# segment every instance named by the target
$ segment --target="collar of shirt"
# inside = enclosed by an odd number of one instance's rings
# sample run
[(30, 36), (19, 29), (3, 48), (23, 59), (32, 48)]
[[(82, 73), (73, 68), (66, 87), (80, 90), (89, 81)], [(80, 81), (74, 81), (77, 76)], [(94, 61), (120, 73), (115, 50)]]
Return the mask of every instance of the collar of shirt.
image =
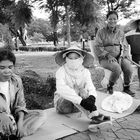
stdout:
[(117, 26), (113, 28), (108, 28), (110, 27), (106, 26), (106, 30), (110, 33), (116, 33), (118, 31), (118, 27)]

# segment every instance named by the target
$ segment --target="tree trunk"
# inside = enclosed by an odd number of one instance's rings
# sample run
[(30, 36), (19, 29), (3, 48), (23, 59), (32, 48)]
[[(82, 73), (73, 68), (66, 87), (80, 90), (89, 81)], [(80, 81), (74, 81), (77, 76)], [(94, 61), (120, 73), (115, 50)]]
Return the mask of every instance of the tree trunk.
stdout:
[(109, 0), (107, 0), (108, 11), (110, 11)]
[(18, 30), (20, 31), (20, 33), (16, 30), (13, 29), (9, 27), (9, 29), (11, 32), (11, 34), (12, 32), (15, 37), (19, 37), (19, 39), (24, 47), (25, 45), (26, 47), (26, 43), (24, 39), (23, 40), (23, 36), (22, 29)]
[(115, 10), (113, 8), (113, 3), (111, 3), (111, 10)]
[(26, 46), (26, 43), (24, 37), (24, 30), (21, 26), (19, 29), (19, 33), (20, 32), (18, 35), (19, 39), (23, 45), (24, 46)]
[(26, 42), (25, 41), (21, 35), (17, 36), (19, 37), (19, 39), (24, 47), (25, 45), (26, 47)]
[(55, 30), (57, 29), (54, 29), (53, 36), (54, 47), (55, 46), (57, 46), (58, 42), (57, 32)]
[(65, 46), (65, 36), (63, 39), (63, 46)]
[(71, 45), (71, 41), (70, 28), (70, 23), (69, 10), (69, 6), (66, 6), (66, 15), (67, 29), (67, 35), (68, 47), (72, 46)]

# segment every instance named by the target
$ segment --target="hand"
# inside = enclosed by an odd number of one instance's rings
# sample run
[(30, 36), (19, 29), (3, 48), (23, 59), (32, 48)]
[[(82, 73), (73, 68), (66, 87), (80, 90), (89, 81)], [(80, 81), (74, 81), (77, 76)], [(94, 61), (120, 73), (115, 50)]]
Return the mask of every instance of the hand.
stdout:
[(81, 103), (80, 104), (83, 108), (91, 112), (95, 110), (96, 110), (95, 101), (95, 97), (91, 95), (87, 98), (86, 99), (82, 99)]
[(122, 57), (128, 59), (126, 58), (131, 59), (132, 59), (130, 55), (125, 55)]
[(112, 57), (114, 56), (108, 55), (107, 59), (108, 57), (108, 60), (109, 63), (117, 62), (116, 58)]
[(88, 97), (88, 93), (84, 90), (86, 89), (80, 88), (79, 91), (79, 95), (84, 99), (86, 99)]
[(84, 88), (79, 87), (76, 83), (74, 86), (74, 88), (76, 93), (80, 96), (85, 99), (86, 97), (87, 99), (88, 95)]
[(13, 134), (13, 123), (6, 113), (4, 112), (2, 113), (0, 113), (0, 131), (3, 135), (7, 135), (8, 136), (12, 134)]
[(20, 118), (17, 123), (17, 137), (21, 137), (20, 138), (24, 136), (24, 133), (23, 122)]

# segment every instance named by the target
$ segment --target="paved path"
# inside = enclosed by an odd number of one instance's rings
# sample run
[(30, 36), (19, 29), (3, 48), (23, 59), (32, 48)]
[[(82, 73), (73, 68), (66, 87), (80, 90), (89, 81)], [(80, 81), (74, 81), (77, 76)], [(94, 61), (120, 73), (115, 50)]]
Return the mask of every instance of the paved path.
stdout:
[[(137, 110), (132, 114), (126, 117), (118, 119), (114, 121), (112, 127), (107, 130), (100, 130), (96, 133), (92, 133), (88, 131), (82, 132), (78, 132), (75, 134), (68, 136), (64, 138), (58, 139), (61, 140), (140, 140), (140, 109), (139, 111)], [(139, 98), (140, 100), (140, 90), (137, 90), (136, 93), (136, 98)], [(136, 84), (131, 87), (133, 90), (137, 88), (138, 88), (138, 84)]]
[(92, 133), (88, 131), (80, 133), (77, 132), (76, 134), (59, 139), (60, 140), (140, 140), (140, 112), (135, 112), (135, 113), (126, 117), (119, 119), (115, 120), (111, 128), (107, 130), (98, 130), (100, 131), (96, 133)]

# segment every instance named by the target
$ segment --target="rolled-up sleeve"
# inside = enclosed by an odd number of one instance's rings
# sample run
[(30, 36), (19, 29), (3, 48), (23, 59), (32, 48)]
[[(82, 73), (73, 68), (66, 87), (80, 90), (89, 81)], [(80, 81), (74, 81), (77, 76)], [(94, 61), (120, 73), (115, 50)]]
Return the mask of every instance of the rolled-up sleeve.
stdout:
[(82, 99), (75, 91), (75, 90), (66, 84), (65, 75), (65, 73), (63, 69), (61, 67), (56, 73), (56, 93), (58, 94), (65, 99), (71, 101), (71, 102), (76, 104), (80, 104)]

